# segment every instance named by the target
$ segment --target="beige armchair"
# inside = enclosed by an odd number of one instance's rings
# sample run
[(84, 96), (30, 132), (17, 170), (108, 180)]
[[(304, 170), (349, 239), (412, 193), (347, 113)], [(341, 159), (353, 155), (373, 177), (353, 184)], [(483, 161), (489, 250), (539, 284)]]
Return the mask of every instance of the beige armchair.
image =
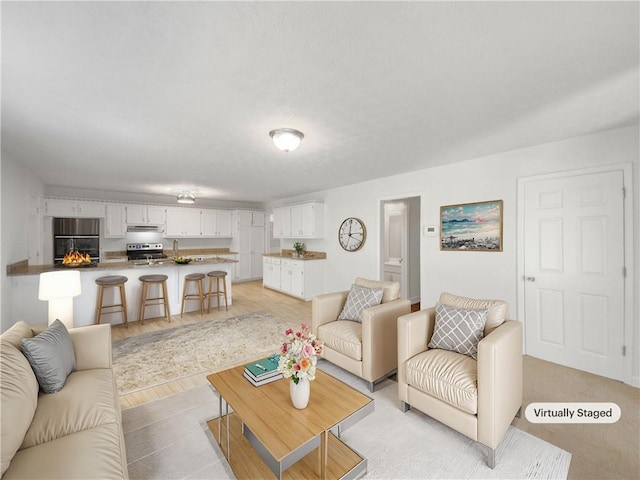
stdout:
[(369, 390), (373, 391), (375, 383), (397, 372), (397, 318), (411, 311), (410, 301), (399, 298), (399, 282), (391, 282), (373, 281), (357, 278), (354, 284), (370, 288), (383, 287), (384, 291), (381, 304), (363, 309), (361, 323), (348, 320), (337, 320), (350, 292), (346, 291), (324, 294), (312, 298), (312, 314), (311, 329), (313, 334), (324, 343), (323, 358), (367, 381)]
[(508, 319), (507, 303), (494, 300), (476, 300), (443, 293), (439, 303), (465, 309), (488, 309), (487, 320), (484, 330), (484, 336), (478, 343), (476, 360), (469, 356), (442, 349), (431, 349), (427, 346), (434, 332), (436, 309), (431, 308), (403, 316), (398, 319), (398, 392), (402, 407), (405, 412), (412, 406), (444, 424), (489, 448), (487, 463), (493, 469), (496, 463), (496, 450), (515, 416), (519, 416), (522, 403), (523, 385), (522, 324)]

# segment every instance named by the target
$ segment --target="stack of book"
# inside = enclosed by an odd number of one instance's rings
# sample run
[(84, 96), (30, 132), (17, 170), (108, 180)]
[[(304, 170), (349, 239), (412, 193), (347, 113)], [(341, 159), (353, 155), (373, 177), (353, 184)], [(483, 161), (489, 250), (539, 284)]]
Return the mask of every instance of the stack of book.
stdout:
[(283, 374), (277, 370), (278, 364), (278, 356), (274, 355), (249, 364), (245, 365), (243, 376), (255, 386), (260, 386), (277, 380), (283, 378)]

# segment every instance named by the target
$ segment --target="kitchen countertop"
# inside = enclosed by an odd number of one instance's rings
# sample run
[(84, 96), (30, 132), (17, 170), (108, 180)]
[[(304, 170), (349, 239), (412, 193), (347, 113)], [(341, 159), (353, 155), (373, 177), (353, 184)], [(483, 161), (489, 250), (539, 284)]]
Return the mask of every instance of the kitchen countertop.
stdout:
[(145, 261), (104, 262), (99, 263), (94, 267), (63, 267), (51, 264), (45, 265), (28, 265), (26, 261), (7, 266), (7, 276), (34, 275), (38, 275), (42, 273), (54, 271), (75, 270), (82, 272), (91, 271), (90, 272), (127, 269), (145, 269), (157, 267), (169, 267), (182, 268), (191, 265), (217, 264), (226, 263), (237, 263), (239, 261), (220, 257), (207, 258), (200, 260), (195, 259), (189, 264), (177, 264), (172, 261), (173, 256), (169, 258), (155, 261), (150, 264)]
[(305, 252), (303, 257), (299, 257), (293, 256), (296, 250), (283, 250), (278, 253), (267, 253), (262, 255), (265, 257), (284, 258), (288, 259), (309, 261), (307, 260), (322, 260), (326, 259), (326, 252)]

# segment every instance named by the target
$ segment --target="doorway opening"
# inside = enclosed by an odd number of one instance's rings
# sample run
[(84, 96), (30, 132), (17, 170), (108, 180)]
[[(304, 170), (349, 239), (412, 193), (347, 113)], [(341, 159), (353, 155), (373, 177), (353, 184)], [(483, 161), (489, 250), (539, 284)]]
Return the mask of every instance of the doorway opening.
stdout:
[(401, 289), (401, 297), (410, 300), (412, 305), (412, 310), (419, 309), (420, 295), (420, 209), (421, 197), (406, 197), (381, 201), (380, 206), (381, 231), (380, 266), (380, 278), (389, 281), (399, 281)]

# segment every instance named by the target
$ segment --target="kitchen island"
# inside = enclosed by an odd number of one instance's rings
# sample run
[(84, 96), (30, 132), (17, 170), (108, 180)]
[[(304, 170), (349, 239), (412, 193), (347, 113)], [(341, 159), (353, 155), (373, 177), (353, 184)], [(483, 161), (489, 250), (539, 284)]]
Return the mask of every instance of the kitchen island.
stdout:
[[(100, 263), (92, 267), (77, 267), (81, 277), (81, 294), (74, 298), (74, 327), (94, 324), (98, 290), (95, 279), (107, 275), (122, 275), (128, 278), (125, 287), (129, 322), (137, 321), (142, 285), (138, 277), (148, 274), (167, 274), (167, 291), (169, 298), (170, 311), (172, 315), (180, 314), (184, 280), (184, 276), (191, 273), (207, 273), (214, 270), (222, 270), (227, 272), (226, 282), (228, 303), (232, 306), (232, 292), (231, 271), (237, 261), (227, 258), (216, 257), (193, 261), (187, 265), (176, 264), (170, 258), (149, 263), (135, 262)], [(22, 320), (33, 325), (46, 323), (48, 315), (48, 302), (38, 300), (39, 274), (52, 271), (67, 270), (68, 268), (52, 265), (15, 265), (7, 273), (14, 283), (13, 311), (18, 313), (15, 321)], [(105, 289), (103, 304), (120, 303), (118, 289)], [(101, 323), (123, 323), (122, 313), (108, 314), (103, 313)], [(162, 307), (153, 306), (146, 309), (145, 318), (163, 317)], [(190, 300), (185, 303), (185, 312), (199, 310), (198, 301)], [(204, 279), (205, 292), (208, 288), (208, 279)], [(217, 300), (213, 299), (211, 307), (217, 307)], [(192, 282), (189, 292), (196, 287)], [(155, 291), (151, 291), (150, 295), (157, 296)]]

